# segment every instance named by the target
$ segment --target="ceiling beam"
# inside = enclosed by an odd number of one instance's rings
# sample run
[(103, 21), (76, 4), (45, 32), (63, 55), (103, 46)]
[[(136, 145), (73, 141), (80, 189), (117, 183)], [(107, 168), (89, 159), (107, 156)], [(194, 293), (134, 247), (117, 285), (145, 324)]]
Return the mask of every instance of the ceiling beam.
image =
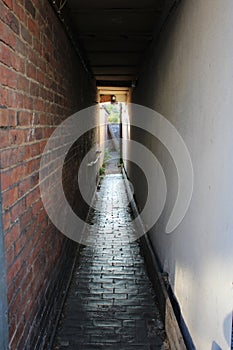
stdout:
[(122, 75), (123, 74), (133, 74), (133, 75), (137, 74), (137, 68), (136, 66), (132, 67), (124, 67), (126, 66), (118, 67), (114, 66), (110, 67), (96, 67), (92, 66), (92, 68), (94, 75), (105, 75), (118, 74)]
[(98, 76), (97, 74), (96, 79), (98, 81), (103, 81), (107, 82), (116, 81), (122, 81), (120, 82), (127, 81), (131, 81), (131, 82), (135, 80), (135, 76), (127, 75), (129, 76), (119, 76), (121, 75), (117, 76), (114, 75), (110, 76)]
[(118, 54), (116, 55), (121, 54), (141, 54), (145, 51), (143, 50), (130, 50), (126, 51), (116, 50), (87, 50), (85, 51), (89, 54), (108, 54), (106, 55), (111, 54)]
[(101, 38), (101, 40), (107, 40), (105, 39), (112, 40), (116, 39), (127, 40), (143, 40), (141, 39), (151, 40), (154, 38), (153, 37), (151, 33), (126, 33), (118, 33), (120, 32), (113, 33), (104, 31), (92, 32), (81, 32), (80, 30), (79, 34), (79, 38), (82, 39), (91, 39)]
[(71, 10), (71, 13), (76, 15), (82, 15), (107, 14), (114, 14), (118, 15), (121, 14), (125, 15), (137, 13), (156, 13), (160, 14), (161, 13), (161, 9), (157, 8), (87, 8), (85, 9), (77, 9)]
[(132, 80), (126, 81), (118, 81), (113, 79), (112, 81), (98, 80), (97, 79), (96, 84), (97, 86), (106, 87), (131, 87), (132, 83)]

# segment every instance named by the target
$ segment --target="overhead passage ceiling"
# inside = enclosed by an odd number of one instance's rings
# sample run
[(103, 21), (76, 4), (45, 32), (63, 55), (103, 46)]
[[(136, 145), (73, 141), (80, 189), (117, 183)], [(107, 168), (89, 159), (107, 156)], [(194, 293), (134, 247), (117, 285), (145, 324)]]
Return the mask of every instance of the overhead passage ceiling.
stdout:
[(93, 73), (97, 81), (97, 85), (106, 86), (110, 85), (119, 86), (130, 86), (137, 78), (143, 59), (146, 50), (149, 44), (158, 33), (174, 1), (168, 0), (69, 0), (62, 2), (57, 0), (57, 6), (60, 7), (64, 15), (72, 34), (79, 43), (82, 48)]

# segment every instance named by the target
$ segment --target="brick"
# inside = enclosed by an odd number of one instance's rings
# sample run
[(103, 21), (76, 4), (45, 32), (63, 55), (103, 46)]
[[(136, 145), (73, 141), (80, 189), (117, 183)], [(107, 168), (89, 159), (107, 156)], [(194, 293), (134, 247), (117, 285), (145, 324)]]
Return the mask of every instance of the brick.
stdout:
[(1, 62), (9, 66), (10, 68), (11, 66), (11, 58), (13, 54), (13, 51), (6, 45), (2, 43), (0, 43), (0, 62)]
[(9, 130), (5, 129), (0, 129), (0, 133), (1, 147), (5, 147), (9, 145)]
[(21, 226), (23, 230), (27, 228), (30, 224), (31, 222), (32, 224), (32, 212), (31, 208), (27, 208), (27, 210), (20, 218), (20, 228)]
[(12, 0), (3, 0), (4, 3), (12, 10), (13, 9)]
[(18, 197), (18, 188), (16, 185), (14, 188), (6, 190), (2, 195), (3, 199), (3, 209), (9, 208), (11, 206), (17, 201)]
[(15, 293), (13, 299), (10, 304), (8, 309), (9, 317), (10, 319), (15, 318), (18, 322), (18, 318), (16, 314), (21, 301), (21, 292), (19, 288), (15, 291)]
[(7, 233), (5, 237), (5, 244), (6, 250), (9, 249), (18, 238), (20, 233), (19, 224), (20, 223), (16, 223), (16, 225), (15, 223)]
[(28, 28), (31, 32), (33, 35), (33, 36), (37, 37), (39, 32), (38, 30), (38, 26), (34, 20), (29, 17), (27, 23)]
[(21, 265), (21, 261), (19, 257), (18, 259), (14, 261), (13, 265), (8, 269), (7, 274), (7, 284), (9, 285), (13, 280), (17, 274), (20, 270)]
[(25, 77), (21, 75), (18, 76), (17, 85), (17, 89), (20, 90), (24, 91), (25, 93), (29, 93), (29, 80)]
[(44, 110), (44, 105), (45, 105), (43, 100), (41, 99), (37, 99), (34, 104), (35, 110), (38, 111), (43, 112)]
[(34, 189), (31, 193), (27, 195), (26, 199), (26, 203), (27, 207), (30, 207), (34, 202), (38, 200), (39, 197), (40, 199), (40, 195), (39, 188), (35, 188), (37, 189)]
[(24, 95), (21, 93), (16, 93), (16, 91), (12, 90), (7, 90), (6, 95), (6, 103), (8, 107), (13, 108), (19, 109), (23, 108), (24, 99)]
[(44, 84), (44, 74), (41, 70), (37, 69), (37, 80), (40, 84)]
[(36, 80), (36, 69), (35, 65), (31, 64), (33, 63), (28, 63), (27, 66), (27, 76), (32, 79), (35, 80)]
[(6, 269), (7, 269), (11, 266), (14, 261), (15, 257), (14, 245), (13, 245), (6, 251), (5, 255), (5, 259)]
[(1, 82), (3, 85), (7, 85), (9, 87), (16, 88), (17, 86), (17, 78), (16, 73), (12, 70), (4, 66), (0, 65), (0, 70)]
[(12, 186), (19, 182), (24, 176), (25, 169), (24, 165), (19, 165), (14, 168), (7, 171), (2, 172), (1, 182), (2, 188), (3, 191), (11, 186)]
[(38, 37), (33, 37), (33, 47), (35, 51), (35, 53), (36, 51), (38, 55), (42, 56), (43, 54), (43, 48), (41, 42), (36, 38)]
[(1, 1), (0, 6), (0, 19), (2, 19), (11, 29), (12, 30), (17, 34), (19, 34), (19, 22), (17, 18), (15, 16), (13, 12), (8, 9)]
[(25, 274), (20, 282), (21, 282), (20, 288), (21, 286), (22, 291), (25, 291), (25, 296), (26, 294), (29, 299), (30, 297), (27, 292), (28, 288), (33, 282), (33, 271), (31, 267), (29, 271), (27, 271), (27, 274)]
[(12, 207), (10, 213), (11, 211), (11, 220), (13, 223), (21, 217), (21, 215), (25, 212), (26, 208), (26, 202), (25, 198), (24, 198), (20, 200)]
[(22, 129), (11, 129), (9, 132), (9, 139), (11, 144), (14, 145), (19, 145), (25, 142), (27, 137), (27, 131), (26, 131)]
[(43, 205), (40, 199), (38, 201), (32, 205), (32, 213), (34, 217), (39, 214), (43, 207)]
[(15, 245), (14, 243), (15, 248), (14, 252), (16, 257), (18, 256), (24, 247), (27, 241), (27, 239), (26, 235), (22, 234), (21, 235), (17, 241), (15, 241)]
[(24, 104), (23, 104), (25, 109), (32, 110), (33, 110), (34, 104), (34, 99), (32, 97), (25, 95), (24, 96)]
[(25, 195), (26, 193), (30, 191), (31, 187), (31, 179), (29, 178), (24, 179), (21, 183), (20, 181), (18, 188), (19, 186), (18, 192), (19, 190), (19, 197), (21, 197)]
[(2, 216), (2, 221), (4, 233), (5, 231), (6, 233), (9, 228), (11, 224), (11, 218), (10, 211), (7, 211), (3, 213)]
[(3, 169), (11, 166), (17, 164), (17, 162), (19, 158), (20, 153), (18, 149), (16, 148), (9, 148), (11, 149), (3, 150), (1, 152), (1, 156), (0, 160), (1, 168)]
[(17, 116), (17, 122), (19, 126), (29, 126), (31, 124), (32, 116), (30, 112), (24, 111), (18, 111)]
[(35, 18), (35, 15), (36, 11), (34, 6), (30, 0), (25, 0), (25, 6), (26, 10), (30, 13), (33, 18)]
[(7, 106), (7, 93), (8, 93), (6, 89), (2, 86), (2, 88), (0, 90), (0, 112), (4, 110), (6, 110)]
[(12, 58), (12, 67), (17, 71), (23, 74), (25, 73), (25, 65), (26, 59), (14, 54)]
[(40, 87), (38, 83), (33, 81), (30, 81), (30, 95), (34, 96), (38, 96), (39, 95), (39, 91)]
[[(116, 344), (123, 349), (128, 349), (129, 341), (133, 348), (143, 349), (156, 348), (161, 349), (162, 343), (160, 336), (162, 328), (158, 329), (153, 325), (160, 321), (157, 303), (157, 297), (151, 288), (151, 284), (144, 268), (144, 261), (140, 253), (138, 242), (129, 243), (128, 240), (133, 231), (133, 224), (131, 224), (131, 215), (127, 207), (128, 200), (121, 174), (117, 177), (106, 176), (102, 182), (95, 205), (101, 207), (102, 211), (94, 211), (89, 219), (89, 223), (96, 224), (96, 230), (90, 230), (90, 235), (88, 239), (88, 245), (83, 248), (80, 258), (75, 270), (73, 279), (67, 299), (61, 326), (57, 334), (57, 341), (64, 339), (77, 347), (82, 346), (80, 342), (80, 334), (76, 331), (78, 326), (85, 331), (81, 334), (90, 334), (89, 347), (96, 348), (96, 344), (109, 344), (111, 349)], [(140, 293), (135, 275), (141, 276), (139, 281), (143, 281), (143, 289)], [(117, 167), (113, 167), (113, 171), (117, 171)], [(112, 188), (118, 188), (114, 192)]]
[(31, 153), (31, 157), (34, 157), (40, 154), (40, 142), (35, 142), (37, 143), (32, 144), (30, 148)]
[(18, 343), (19, 343), (22, 336), (24, 325), (24, 324), (25, 323), (21, 322), (17, 324), (16, 332), (14, 334), (12, 338), (11, 340), (10, 338), (10, 348), (13, 349), (18, 349)]
[[(25, 144), (20, 147), (18, 147), (18, 160), (19, 162), (27, 160), (30, 158), (30, 145)], [(27, 133), (27, 142), (29, 141), (28, 132)], [(26, 172), (25, 173), (26, 175)]]
[(0, 62), (1, 62), (8, 66), (13, 68), (17, 71), (24, 73), (25, 69), (25, 66), (24, 59), (14, 52), (10, 47), (5, 44), (0, 42)]
[(17, 124), (16, 112), (13, 110), (7, 109), (3, 109), (2, 108), (1, 113), (0, 127), (4, 126), (5, 127), (9, 127), (16, 126)]
[(16, 52), (26, 58), (28, 57), (28, 53), (30, 49), (27, 44), (26, 46), (25, 43), (20, 37), (17, 37), (16, 40), (15, 48)]
[(31, 34), (25, 26), (21, 25), (20, 28), (21, 36), (24, 41), (31, 46), (32, 44), (32, 36)]
[(29, 161), (28, 161), (26, 165), (25, 175), (30, 175), (35, 172), (38, 172), (39, 171), (40, 163), (40, 159), (33, 159)]
[(11, 186), (12, 186), (13, 180), (12, 182), (12, 178), (7, 174), (9, 173), (2, 173), (1, 178), (1, 186), (3, 191), (7, 189)]
[(26, 19), (26, 14), (25, 10), (22, 5), (23, 4), (18, 1), (13, 1), (13, 9), (15, 14), (19, 19), (22, 23), (25, 23)]

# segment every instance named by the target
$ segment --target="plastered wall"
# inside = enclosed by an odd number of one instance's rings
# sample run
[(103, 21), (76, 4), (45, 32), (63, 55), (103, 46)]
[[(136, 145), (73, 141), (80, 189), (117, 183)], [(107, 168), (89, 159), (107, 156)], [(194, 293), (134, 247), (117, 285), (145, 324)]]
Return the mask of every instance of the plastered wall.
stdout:
[[(166, 22), (143, 67), (137, 85), (133, 93), (133, 102), (147, 106), (159, 112), (173, 124), (185, 141), (191, 156), (194, 172), (194, 186), (192, 199), (187, 214), (179, 226), (170, 234), (165, 234), (165, 227), (176, 198), (178, 177), (175, 166), (169, 154), (161, 143), (142, 131), (131, 128), (131, 137), (143, 143), (155, 153), (159, 160), (166, 176), (168, 192), (166, 205), (159, 220), (150, 233), (150, 237), (163, 271), (168, 272), (171, 286), (177, 300), (187, 328), (185, 332), (190, 346), (199, 350), (230, 349), (233, 295), (232, 291), (233, 241), (233, 164), (232, 160), (233, 140), (232, 134), (233, 126), (233, 45), (233, 2), (229, 0), (215, 0), (182, 1)], [(141, 174), (132, 164), (128, 171), (130, 178), (134, 185), (135, 195), (139, 206), (146, 200)], [(149, 213), (153, 215), (156, 197)]]

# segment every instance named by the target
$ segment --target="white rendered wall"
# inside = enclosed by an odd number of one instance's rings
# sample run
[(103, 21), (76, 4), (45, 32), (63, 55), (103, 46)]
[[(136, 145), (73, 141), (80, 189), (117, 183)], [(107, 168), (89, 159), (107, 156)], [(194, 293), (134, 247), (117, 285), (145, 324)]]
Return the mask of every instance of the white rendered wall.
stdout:
[[(164, 234), (164, 228), (172, 207), (168, 202), (162, 215), (150, 236), (163, 269), (169, 273), (169, 279), (178, 302), (183, 316), (196, 348), (200, 350), (230, 349), (231, 327), (231, 317), (233, 301), (233, 130), (233, 0), (183, 0), (175, 12), (169, 19), (160, 36), (160, 40), (149, 60), (145, 64), (137, 86), (133, 94), (133, 102), (148, 106), (156, 110), (172, 122), (183, 138), (190, 152), (194, 169), (194, 191), (189, 209), (183, 221), (171, 235)], [(176, 172), (169, 156), (156, 142), (147, 138), (145, 142), (156, 153), (159, 149), (160, 159), (167, 177), (168, 193), (168, 200), (173, 201), (177, 181)], [(134, 182), (138, 202), (143, 196), (143, 190), (140, 179), (135, 172), (128, 171)]]

